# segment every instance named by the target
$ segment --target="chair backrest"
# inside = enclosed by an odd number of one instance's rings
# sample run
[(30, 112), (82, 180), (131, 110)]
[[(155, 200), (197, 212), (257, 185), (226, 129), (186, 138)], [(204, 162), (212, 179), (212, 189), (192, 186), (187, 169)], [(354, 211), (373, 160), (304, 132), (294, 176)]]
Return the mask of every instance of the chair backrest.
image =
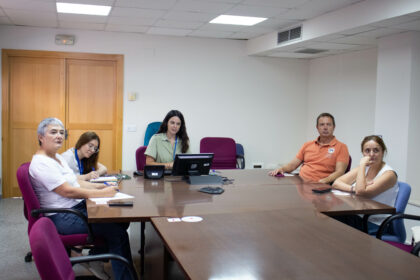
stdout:
[(349, 156), (349, 160), (348, 165), (346, 169), (345, 173), (349, 172), (351, 169), (352, 159), (350, 155)]
[(146, 165), (146, 158), (145, 154), (144, 154), (147, 148), (147, 146), (140, 146), (136, 151), (136, 162), (137, 170), (144, 170), (144, 166)]
[(35, 193), (30, 179), (29, 170), (30, 162), (21, 164), (17, 171), (17, 179), (18, 183), (24, 202), (24, 206), (25, 216), (28, 220), (28, 233), (29, 233), (33, 225), (39, 218), (32, 217), (31, 212), (32, 210), (40, 208), (40, 204), (38, 199)]
[(29, 240), (31, 249), (37, 269), (41, 279), (54, 279), (58, 280), (65, 279), (74, 279), (75, 277), (73, 269), (65, 248), (52, 221), (46, 217), (42, 217), (34, 224), (29, 234)]
[(161, 123), (162, 122), (151, 122), (153, 123), (149, 123), (146, 129), (145, 134), (144, 142), (144, 146), (148, 146), (150, 140), (153, 135), (156, 134), (160, 127)]
[(241, 143), (236, 143), (236, 154), (237, 164), (237, 168), (244, 169), (245, 167), (244, 149)]
[(217, 169), (236, 169), (236, 146), (235, 142), (232, 138), (218, 137), (206, 137), (201, 139), (200, 144), (200, 153), (214, 153), (214, 157), (211, 169), (212, 168)]
[[(404, 213), (411, 193), (411, 186), (408, 184), (404, 182), (399, 181), (398, 183), (399, 187), (398, 193), (395, 202), (394, 206), (396, 210), (396, 213)], [(398, 241), (400, 242), (404, 242), (406, 238), (406, 232), (403, 219), (397, 219), (393, 221), (392, 220), (393, 231), (396, 236)]]

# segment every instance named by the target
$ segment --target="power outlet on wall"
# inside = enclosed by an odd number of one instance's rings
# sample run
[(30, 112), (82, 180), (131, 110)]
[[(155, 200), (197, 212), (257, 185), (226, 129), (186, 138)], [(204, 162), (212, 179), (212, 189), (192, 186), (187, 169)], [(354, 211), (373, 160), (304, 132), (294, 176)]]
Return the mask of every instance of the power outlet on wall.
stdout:
[(253, 165), (252, 165), (254, 169), (259, 168), (260, 169), (264, 168), (264, 163), (253, 163)]

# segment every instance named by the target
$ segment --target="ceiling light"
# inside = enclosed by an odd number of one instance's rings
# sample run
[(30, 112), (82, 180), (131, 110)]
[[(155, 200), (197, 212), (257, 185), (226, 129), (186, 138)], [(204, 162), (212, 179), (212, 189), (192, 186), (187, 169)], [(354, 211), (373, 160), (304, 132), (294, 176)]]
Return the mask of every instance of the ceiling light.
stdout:
[(252, 17), (241, 16), (227, 15), (221, 15), (217, 17), (210, 21), (210, 23), (222, 24), (241, 25), (251, 26), (261, 22), (267, 19), (268, 18)]
[(58, 14), (59, 13), (63, 13), (80, 14), (91, 15), (108, 16), (110, 12), (111, 8), (111, 6), (94, 5), (78, 4), (68, 3), (57, 2), (56, 5)]

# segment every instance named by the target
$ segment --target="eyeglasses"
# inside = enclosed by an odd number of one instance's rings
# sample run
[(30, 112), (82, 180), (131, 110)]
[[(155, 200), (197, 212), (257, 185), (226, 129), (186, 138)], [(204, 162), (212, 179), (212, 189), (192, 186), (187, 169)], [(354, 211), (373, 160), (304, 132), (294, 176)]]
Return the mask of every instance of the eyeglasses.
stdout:
[(90, 151), (91, 150), (95, 152), (96, 153), (100, 152), (99, 151), (99, 148), (94, 145), (95, 144), (88, 143), (88, 147)]

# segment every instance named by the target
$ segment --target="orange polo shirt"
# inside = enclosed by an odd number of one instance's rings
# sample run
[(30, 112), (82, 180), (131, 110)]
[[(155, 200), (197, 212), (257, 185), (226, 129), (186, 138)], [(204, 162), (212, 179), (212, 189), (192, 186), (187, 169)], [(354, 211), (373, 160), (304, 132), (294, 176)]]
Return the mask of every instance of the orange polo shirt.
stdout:
[(301, 148), (296, 156), (299, 159), (303, 161), (303, 163), (299, 175), (305, 179), (317, 182), (321, 179), (327, 177), (335, 171), (337, 161), (340, 162), (348, 163), (349, 159), (348, 147), (343, 143), (339, 141), (334, 137), (330, 143), (326, 144), (320, 144), (317, 139), (312, 141), (306, 142)]

